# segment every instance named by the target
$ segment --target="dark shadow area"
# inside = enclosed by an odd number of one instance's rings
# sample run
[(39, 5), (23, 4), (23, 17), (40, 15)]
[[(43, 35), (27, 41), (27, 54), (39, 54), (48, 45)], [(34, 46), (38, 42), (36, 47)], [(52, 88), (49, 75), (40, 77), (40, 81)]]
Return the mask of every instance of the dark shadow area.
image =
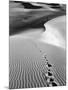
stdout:
[[(9, 3), (9, 7), (10, 5), (13, 6), (9, 8), (9, 35), (12, 35), (23, 32), (24, 31), (25, 31), (30, 28), (43, 28), (45, 32), (45, 30), (46, 30), (44, 26), (44, 24), (50, 20), (59, 16), (66, 15), (66, 11), (62, 9), (60, 9), (57, 11), (56, 12), (56, 8), (59, 8), (61, 6), (58, 4), (45, 4), (44, 2), (44, 5), (46, 5), (53, 7), (51, 8), (55, 8), (55, 10), (54, 11), (49, 8), (51, 7), (49, 7), (47, 11), (47, 8), (43, 8), (43, 4), (42, 6), (42, 8), (40, 3), (40, 6), (35, 6), (30, 3), (31, 2), (27, 3), (29, 2), (15, 1), (10, 1)], [(41, 11), (40, 7), (41, 8), (43, 9)], [(14, 5), (12, 4), (15, 3)], [(27, 8), (27, 12), (26, 10)], [(17, 5), (18, 4), (20, 5)], [(30, 10), (31, 9), (33, 10)]]

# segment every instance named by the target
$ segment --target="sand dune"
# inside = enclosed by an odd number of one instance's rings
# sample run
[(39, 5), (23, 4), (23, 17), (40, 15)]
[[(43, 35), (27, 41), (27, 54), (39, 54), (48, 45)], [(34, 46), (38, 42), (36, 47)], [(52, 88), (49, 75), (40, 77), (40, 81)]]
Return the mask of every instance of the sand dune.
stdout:
[[(62, 86), (66, 85), (66, 27), (66, 17), (61, 15), (66, 15), (65, 5), (63, 8), (62, 6), (64, 5), (46, 4), (41, 3), (37, 5), (37, 3), (35, 4), (36, 3), (30, 4), (32, 3), (18, 2), (10, 2), (10, 23), (10, 27), (9, 35), (10, 33), (9, 42), (9, 49), (10, 47), (9, 56), (9, 87), (10, 89), (27, 88), (43, 87), (58, 86)], [(31, 9), (28, 9), (29, 8)], [(61, 17), (58, 17), (59, 16)], [(52, 19), (53, 18), (55, 19)]]
[[(53, 86), (64, 85), (65, 85), (66, 81), (65, 68), (66, 64), (65, 66), (65, 51), (62, 49), (51, 45), (45, 44), (38, 42), (36, 42), (30, 39), (24, 39), (19, 37), (13, 36), (15, 37), (10, 37), (10, 58), (9, 65), (10, 69), (9, 72), (10, 70), (9, 77), (9, 88), (24, 88), (41, 87), (52, 86), (52, 83), (48, 81), (52, 78), (53, 79), (54, 77), (54, 82), (57, 84)], [(47, 58), (49, 63), (53, 66), (52, 67), (48, 67), (47, 64), (47, 62), (45, 58), (44, 59), (45, 54)], [(52, 76), (48, 76), (48, 70), (50, 69), (49, 73), (50, 71), (52, 74)]]

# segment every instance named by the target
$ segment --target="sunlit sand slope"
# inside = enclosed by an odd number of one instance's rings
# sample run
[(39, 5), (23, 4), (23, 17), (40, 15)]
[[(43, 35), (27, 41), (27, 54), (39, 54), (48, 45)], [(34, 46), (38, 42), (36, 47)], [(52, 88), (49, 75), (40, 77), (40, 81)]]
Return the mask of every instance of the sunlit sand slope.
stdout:
[(44, 44), (40, 42), (36, 42), (32, 39), (24, 39), (21, 37), (17, 36), (13, 36), (11, 37), (10, 38), (10, 52), (9, 69), (9, 88), (13, 89), (18, 88), (25, 88), (42, 87), (53, 86), (57, 86), (61, 85), (61, 86), (66, 84), (65, 65), (66, 67), (65, 62), (65, 51), (62, 49), (58, 47), (57, 47), (47, 44), (44, 43)]

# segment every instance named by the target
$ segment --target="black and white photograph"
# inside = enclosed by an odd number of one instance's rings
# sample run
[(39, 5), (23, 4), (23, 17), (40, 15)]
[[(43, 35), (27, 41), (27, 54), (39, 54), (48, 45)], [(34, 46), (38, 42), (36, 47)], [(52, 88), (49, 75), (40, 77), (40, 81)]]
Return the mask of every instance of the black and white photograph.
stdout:
[(66, 86), (66, 4), (60, 3), (45, 2), (41, 2), (21, 0), (9, 0), (9, 85), (9, 89), (15, 89), (32, 88), (51, 87), (55, 87)]

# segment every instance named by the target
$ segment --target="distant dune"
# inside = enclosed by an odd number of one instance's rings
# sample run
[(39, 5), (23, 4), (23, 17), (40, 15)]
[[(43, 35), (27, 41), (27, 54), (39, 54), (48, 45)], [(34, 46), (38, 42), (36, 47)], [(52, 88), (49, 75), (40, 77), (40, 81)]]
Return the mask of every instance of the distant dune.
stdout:
[(44, 30), (44, 23), (45, 23), (50, 20), (58, 16), (66, 15), (66, 8), (63, 8), (65, 6), (66, 7), (66, 5), (65, 4), (59, 5), (61, 4), (48, 4), (44, 3), (46, 4), (40, 3), (36, 3), (39, 5), (34, 5), (35, 3), (34, 4), (30, 2), (26, 2), (22, 1), (24, 2), (20, 1), (10, 1), (9, 4), (9, 34), (12, 35), (19, 33), (23, 31), (28, 30), (28, 28), (43, 28)]

